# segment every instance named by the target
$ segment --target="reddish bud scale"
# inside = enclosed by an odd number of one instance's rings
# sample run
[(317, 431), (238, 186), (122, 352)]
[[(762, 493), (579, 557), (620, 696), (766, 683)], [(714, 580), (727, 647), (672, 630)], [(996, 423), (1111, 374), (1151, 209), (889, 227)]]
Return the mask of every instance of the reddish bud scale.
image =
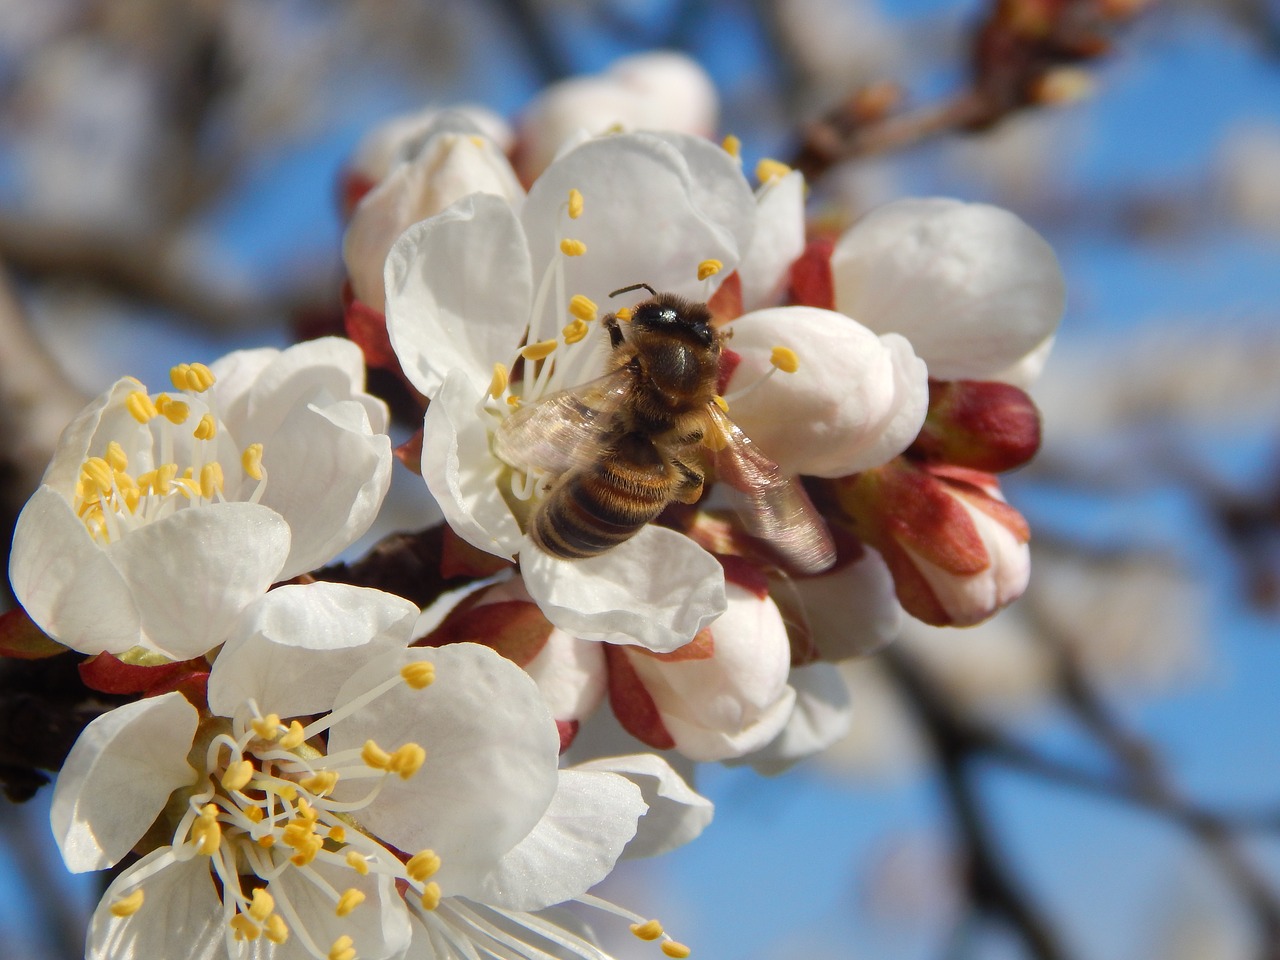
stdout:
[(735, 584), (751, 592), (759, 599), (765, 599), (769, 593), (769, 579), (762, 568), (743, 556), (725, 555), (717, 555), (716, 558), (723, 568), (726, 582)]
[(60, 644), (45, 634), (33, 622), (22, 608), (16, 607), (0, 616), (0, 656), (26, 660), (42, 659), (67, 652), (68, 648)]
[(419, 427), (409, 439), (393, 448), (393, 454), (401, 464), (415, 474), (421, 475), (421, 464), (424, 436), (423, 428)]
[(535, 603), (521, 600), (480, 603), (463, 608), (456, 608), (420, 645), (438, 647), (453, 643), (472, 642), (487, 646), (522, 668), (528, 665), (544, 648), (553, 628), (543, 615)]
[(643, 743), (655, 749), (672, 749), (675, 745), (674, 739), (666, 728), (652, 698), (640, 680), (629, 659), (626, 648), (606, 643), (605, 650), (608, 672), (608, 689), (611, 708), (622, 727)]
[(717, 393), (722, 395), (726, 392), (728, 383), (736, 369), (741, 362), (741, 355), (726, 346), (722, 348), (717, 379)]
[(741, 282), (739, 275), (736, 270), (726, 278), (708, 301), (707, 304), (713, 315), (712, 323), (717, 326), (727, 323), (742, 315), (743, 309)]
[[(481, 550), (459, 537), (446, 523), (443, 530), (440, 560), (440, 575), (446, 580), (462, 577), (472, 580), (485, 579), (512, 565), (511, 561)], [(421, 429), (417, 435), (419, 455), (420, 460), (421, 442)]]
[(790, 285), (790, 303), (830, 310), (835, 309), (834, 298), (834, 284), (830, 262), (835, 243), (835, 237), (823, 235), (810, 239), (801, 255), (791, 266)]
[(344, 322), (347, 336), (361, 348), (367, 366), (400, 372), (401, 368), (390, 341), (384, 314), (354, 297), (348, 281), (343, 288)]
[(922, 431), (907, 452), (910, 458), (935, 463), (946, 463), (994, 473), (1004, 472), (1025, 464), (1038, 450), (1042, 433), (1039, 413), (1030, 397), (1022, 389), (1003, 383), (966, 380), (944, 381), (930, 379), (929, 384), (929, 409)]
[(580, 722), (577, 720), (555, 720), (560, 742), (559, 752), (562, 754), (570, 748), (580, 728)]
[(672, 663), (711, 659), (715, 654), (714, 639), (709, 629), (705, 628), (696, 634), (692, 640), (680, 647), (672, 651), (664, 653), (657, 653), (641, 647), (629, 647), (635, 653), (663, 662)]
[(341, 172), (339, 187), (339, 202), (343, 223), (347, 222), (360, 200), (377, 185), (377, 181), (362, 173), (350, 170)]
[(202, 658), (179, 662), (170, 662), (154, 665), (141, 665), (125, 663), (110, 653), (101, 653), (88, 658), (77, 666), (84, 685), (103, 693), (121, 695), (140, 693), (149, 695), (174, 689), (179, 681), (194, 674), (208, 674), (209, 664)]

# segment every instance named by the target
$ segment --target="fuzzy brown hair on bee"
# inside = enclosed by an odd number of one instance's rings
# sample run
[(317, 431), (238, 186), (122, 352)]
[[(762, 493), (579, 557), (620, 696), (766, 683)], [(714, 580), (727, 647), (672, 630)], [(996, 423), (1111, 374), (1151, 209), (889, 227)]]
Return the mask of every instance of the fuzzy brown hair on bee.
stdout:
[(612, 296), (642, 288), (651, 294), (623, 316), (612, 312), (602, 319), (611, 346), (606, 375), (580, 386), (552, 394), (509, 415), (498, 428), (494, 446), (499, 457), (516, 468), (541, 470), (555, 479), (531, 516), (528, 533), (536, 546), (552, 556), (573, 560), (596, 556), (632, 537), (674, 502), (694, 503), (701, 497), (708, 469), (738, 492), (747, 531), (768, 540), (795, 570), (811, 573), (831, 565), (835, 555), (829, 533), (799, 484), (782, 475), (775, 463), (763, 455), (721, 409), (717, 391), (722, 342), (707, 305), (639, 284), (613, 292)]

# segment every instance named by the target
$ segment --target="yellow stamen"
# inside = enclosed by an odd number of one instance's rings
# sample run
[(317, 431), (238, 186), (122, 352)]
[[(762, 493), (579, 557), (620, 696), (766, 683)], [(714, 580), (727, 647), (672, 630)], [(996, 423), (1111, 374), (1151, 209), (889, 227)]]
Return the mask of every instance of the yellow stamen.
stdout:
[(242, 469), (252, 480), (262, 480), (262, 464), (263, 444), (255, 443), (246, 447), (241, 458)]
[(200, 482), (201, 495), (206, 499), (212, 499), (216, 493), (221, 492), (224, 487), (224, 477), (220, 463), (215, 461), (207, 464), (201, 469)]
[(566, 344), (573, 344), (582, 341), (587, 335), (590, 329), (589, 325), (581, 319), (574, 319), (571, 323), (565, 326), (562, 330), (562, 335)]
[(176, 389), (187, 390), (198, 393), (206, 390), (215, 383), (215, 378), (211, 370), (205, 365), (201, 363), (188, 364), (184, 363), (171, 368), (170, 373), (171, 381)]
[(361, 876), (366, 876), (370, 871), (367, 859), (356, 850), (350, 850), (346, 856), (346, 863)]
[(112, 903), (109, 909), (113, 916), (120, 918), (128, 917), (136, 913), (142, 907), (145, 897), (143, 889), (139, 887), (127, 896), (118, 899)]
[(569, 313), (584, 322), (592, 322), (598, 317), (598, 306), (594, 301), (582, 294), (576, 294), (571, 298), (568, 308)]
[(479, 135), (472, 135), (467, 138), (472, 145), (479, 149), (483, 149), (486, 143), (485, 138)]
[(583, 212), (584, 200), (583, 196), (579, 190), (574, 188), (569, 191), (568, 206), (568, 213), (570, 218), (575, 220), (579, 218)]
[(318, 813), (305, 798), (298, 799), (297, 812), (297, 817), (299, 821), (305, 822), (314, 826), (319, 817)]
[(261, 847), (265, 849), (271, 848), (275, 845), (276, 839), (273, 834), (265, 834), (257, 839), (256, 843)]
[(506, 398), (506, 402), (510, 407), (515, 408), (519, 407), (521, 403), (519, 396), (511, 395)]
[(252, 941), (257, 939), (262, 932), (259, 926), (248, 916), (238, 912), (227, 922), (235, 934), (235, 939)]
[(712, 400), (723, 413), (728, 414), (729, 412), (729, 404), (722, 395), (715, 395)]
[(704, 280), (719, 273), (723, 268), (723, 263), (716, 259), (708, 259), (701, 262), (698, 267), (697, 275), (699, 280)]
[(798, 370), (799, 362), (797, 354), (790, 348), (779, 345), (772, 349), (770, 361), (774, 367), (785, 373), (794, 373)]
[(432, 849), (424, 849), (409, 859), (405, 865), (406, 873), (410, 879), (416, 882), (421, 882), (428, 879), (438, 871), (441, 865), (441, 858)]
[(313, 835), (296, 848), (298, 852), (290, 858), (290, 862), (299, 867), (306, 866), (314, 860), (323, 847), (323, 840), (319, 837)]
[(349, 888), (341, 894), (335, 908), (335, 912), (338, 917), (344, 917), (351, 913), (358, 906), (365, 901), (366, 895), (361, 891), (355, 888)]
[(631, 309), (626, 307), (618, 309), (615, 313), (615, 318), (620, 322), (630, 322), (633, 314)]
[(586, 245), (582, 241), (570, 238), (561, 239), (560, 246), (560, 250), (565, 256), (572, 257), (582, 256), (586, 253), (587, 249)]
[(256, 734), (261, 740), (272, 741), (279, 735), (280, 717), (272, 712), (264, 717), (253, 719), (249, 724)]
[(296, 787), (291, 784), (285, 783), (275, 785), (275, 791), (277, 795), (287, 801), (292, 802), (296, 800), (298, 795)]
[(410, 778), (421, 768), (426, 758), (426, 750), (416, 743), (407, 743), (396, 750), (392, 755), (389, 770), (398, 774), (401, 778), (406, 780)]
[(662, 924), (656, 919), (651, 919), (643, 923), (634, 923), (630, 925), (630, 930), (637, 938), (647, 941), (652, 941), (657, 939), (663, 935), (664, 930)]
[(300, 787), (317, 796), (322, 796), (332, 791), (339, 778), (339, 774), (335, 771), (325, 770), (300, 781)]
[(435, 670), (434, 663), (430, 661), (418, 661), (407, 665), (401, 669), (400, 673), (405, 682), (414, 689), (423, 689), (432, 684), (435, 678)]
[(274, 910), (274, 897), (264, 888), (259, 888), (254, 890), (251, 903), (248, 912), (253, 919), (260, 923), (265, 922)]
[(265, 812), (262, 807), (255, 805), (244, 809), (243, 812), (247, 818), (254, 823), (260, 823), (265, 817)]
[(673, 940), (670, 940), (663, 943), (661, 949), (666, 956), (679, 960), (689, 957), (691, 952), (690, 948), (686, 945)]
[(554, 352), (558, 345), (557, 340), (547, 340), (531, 344), (521, 348), (520, 353), (526, 360), (537, 361), (544, 359)]
[(87, 490), (106, 493), (112, 489), (113, 471), (105, 459), (98, 457), (90, 457), (81, 466), (81, 476)]
[(277, 944), (282, 944), (286, 942), (289, 936), (289, 930), (287, 925), (283, 918), (278, 914), (272, 914), (267, 920), (265, 926), (264, 936), (270, 941)]
[(126, 409), (139, 423), (146, 424), (159, 414), (157, 406), (145, 392), (138, 390), (129, 394), (125, 402)]
[(356, 952), (353, 946), (353, 941), (351, 937), (347, 935), (342, 935), (335, 940), (330, 949), (327, 956), (328, 960), (355, 960)]
[(346, 831), (344, 827), (340, 825), (332, 825), (327, 834), (328, 838), (338, 843), (344, 842), (346, 837)]
[[(254, 772), (254, 767), (251, 761), (245, 759), (231, 763), (223, 773), (221, 777), (222, 786), (230, 792), (240, 791), (249, 783)], [(259, 809), (253, 807), (249, 809)]]
[(740, 138), (732, 134), (728, 134), (723, 139), (721, 145), (724, 150), (732, 156), (736, 158), (741, 158), (741, 142)]
[(388, 770), (392, 759), (391, 754), (379, 747), (372, 739), (366, 741), (361, 752), (361, 759), (370, 768), (378, 770)]
[(432, 881), (424, 887), (421, 897), (421, 905), (425, 910), (432, 911), (438, 908), (442, 896), (441, 889), (437, 883)]
[(493, 372), (490, 384), (487, 392), (489, 396), (495, 399), (501, 396), (508, 386), (509, 380), (508, 371), (504, 364), (496, 362), (493, 366)]
[(215, 804), (209, 803), (204, 806), (191, 828), (192, 836), (195, 842), (198, 853), (210, 856), (217, 851), (220, 845), (222, 836), (221, 827), (217, 819), (218, 809)]
[(190, 408), (187, 402), (169, 399), (160, 410), (161, 414), (172, 423), (176, 425), (180, 425), (186, 422), (190, 414)]
[(127, 470), (128, 466), (128, 458), (123, 448), (118, 441), (113, 440), (109, 442), (106, 453), (104, 458), (114, 471), (119, 473)]
[(283, 749), (292, 750), (301, 744), (305, 740), (304, 729), (300, 721), (295, 719), (290, 722), (288, 731), (280, 740), (280, 745)]
[(205, 413), (201, 418), (193, 432), (194, 438), (198, 440), (211, 440), (217, 435), (217, 427), (215, 418), (209, 413)]
[(791, 167), (779, 161), (769, 158), (765, 158), (760, 160), (755, 169), (755, 174), (758, 181), (763, 184), (775, 179), (780, 179), (791, 172)]

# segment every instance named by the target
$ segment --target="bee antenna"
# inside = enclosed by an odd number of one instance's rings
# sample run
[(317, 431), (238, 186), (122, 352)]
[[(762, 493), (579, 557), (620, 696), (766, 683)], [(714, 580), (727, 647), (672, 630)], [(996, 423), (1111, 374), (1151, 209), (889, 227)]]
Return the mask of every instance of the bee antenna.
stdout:
[(612, 298), (624, 293), (630, 292), (639, 289), (643, 288), (652, 296), (657, 296), (656, 291), (647, 283), (642, 282), (620, 288), (610, 293), (608, 297)]

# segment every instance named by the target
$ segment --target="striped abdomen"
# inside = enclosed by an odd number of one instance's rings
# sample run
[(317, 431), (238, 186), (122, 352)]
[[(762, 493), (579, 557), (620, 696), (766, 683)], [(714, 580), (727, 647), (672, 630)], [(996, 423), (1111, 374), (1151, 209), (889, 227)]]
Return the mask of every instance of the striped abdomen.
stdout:
[(530, 533), (535, 544), (550, 555), (570, 559), (579, 559), (598, 555), (631, 537), (642, 527), (656, 518), (671, 501), (680, 481), (680, 473), (662, 457), (652, 441), (640, 434), (625, 434), (613, 451), (591, 467), (565, 475), (551, 489), (534, 516)]

